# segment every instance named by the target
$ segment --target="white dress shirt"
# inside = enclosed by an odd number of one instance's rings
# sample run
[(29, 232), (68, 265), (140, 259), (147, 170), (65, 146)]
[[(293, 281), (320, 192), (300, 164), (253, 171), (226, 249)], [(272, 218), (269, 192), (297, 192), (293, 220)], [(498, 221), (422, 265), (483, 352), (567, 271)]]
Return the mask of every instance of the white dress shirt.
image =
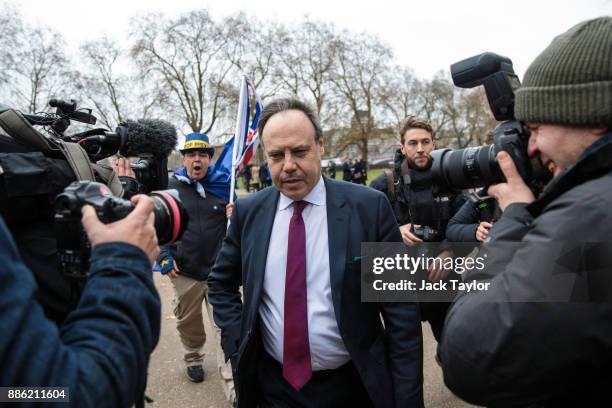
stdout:
[[(313, 371), (337, 368), (351, 359), (341, 338), (335, 316), (331, 290), (326, 200), (326, 192), (323, 177), (303, 200), (309, 203), (302, 212), (305, 226), (306, 240), (306, 260), (307, 308), (309, 341), (312, 367)], [(284, 299), (289, 222), (293, 214), (293, 201), (281, 193), (276, 212), (268, 251), (259, 313), (262, 323), (261, 327), (263, 342), (266, 351), (279, 362), (283, 362), (284, 316)]]

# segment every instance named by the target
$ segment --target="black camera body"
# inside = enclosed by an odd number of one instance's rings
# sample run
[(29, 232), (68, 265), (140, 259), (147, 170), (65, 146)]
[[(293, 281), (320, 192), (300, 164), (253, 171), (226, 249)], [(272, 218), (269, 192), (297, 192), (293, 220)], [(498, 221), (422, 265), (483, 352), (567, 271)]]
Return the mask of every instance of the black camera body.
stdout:
[(428, 226), (422, 226), (420, 227), (412, 227), (412, 231), (414, 235), (415, 235), (421, 239), (425, 242), (440, 242), (440, 236), (439, 231)]
[[(0, 213), (14, 237), (23, 260), (33, 273), (39, 288), (38, 297), (48, 317), (59, 325), (77, 304), (88, 272), (89, 244), (80, 224), (81, 216), (80, 208), (86, 203), (93, 205), (101, 218), (107, 222), (125, 217), (131, 207), (131, 202), (114, 197), (110, 198), (97, 187), (86, 192), (69, 186), (77, 179), (90, 179), (107, 184), (119, 195), (121, 188), (112, 169), (96, 162), (117, 153), (127, 157), (141, 157), (132, 167), (138, 181), (132, 180), (131, 186), (123, 186), (124, 198), (135, 193), (145, 193), (167, 189), (167, 157), (176, 145), (176, 129), (169, 123), (154, 119), (126, 120), (113, 131), (102, 128), (91, 128), (82, 132), (69, 133), (69, 126), (75, 121), (95, 126), (96, 120), (89, 109), (83, 109), (74, 101), (50, 100), (53, 111), (45, 113), (23, 113), (0, 103)], [(159, 192), (167, 195), (168, 206), (154, 193), (158, 239), (162, 243), (161, 234), (171, 225), (172, 236), (180, 236), (180, 227), (187, 219), (169, 192)], [(56, 218), (55, 199), (67, 188), (69, 206), (62, 209)], [(166, 213), (177, 214), (181, 222), (167, 221)], [(73, 144), (78, 144), (86, 153), (73, 155), (79, 152)], [(161, 223), (167, 227), (157, 227)]]
[(450, 149), (439, 149), (432, 152), (432, 174), (436, 183), (452, 191), (491, 185), (506, 181), (496, 159), (497, 153), (505, 151), (511, 156), (521, 177), (535, 191), (538, 185), (547, 183), (551, 177), (550, 173), (542, 166), (540, 160), (528, 157), (528, 143), (530, 132), (526, 125), (514, 118), (514, 110), (515, 90), (520, 87), (520, 82), (513, 70), (512, 62), (509, 58), (488, 52), (451, 64), (451, 74), (455, 85), (462, 88), (472, 88), (483, 84), (492, 113), (497, 121), (501, 121), (493, 132), (493, 145), (454, 150)]
[[(93, 206), (99, 219), (106, 224), (114, 222), (124, 218), (135, 208), (134, 204), (127, 200), (112, 195), (108, 187), (103, 184), (95, 182), (80, 181), (71, 183), (55, 200), (55, 220), (58, 254), (58, 262), (59, 268), (64, 276), (70, 278), (86, 278), (89, 267), (90, 244), (81, 225), (81, 208), (87, 204)], [(160, 246), (180, 239), (188, 223), (188, 216), (175, 190), (167, 190), (154, 192), (150, 195), (154, 202), (155, 228)]]

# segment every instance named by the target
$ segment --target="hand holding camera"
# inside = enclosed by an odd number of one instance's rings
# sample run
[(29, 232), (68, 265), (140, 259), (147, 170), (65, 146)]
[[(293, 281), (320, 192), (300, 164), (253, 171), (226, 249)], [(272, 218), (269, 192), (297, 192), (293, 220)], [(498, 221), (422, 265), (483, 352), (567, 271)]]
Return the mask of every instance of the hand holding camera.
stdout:
[(404, 244), (411, 246), (423, 242), (423, 240), (413, 233), (415, 228), (420, 228), (420, 225), (406, 224), (401, 226), (400, 225), (400, 230)]
[(520, 175), (510, 155), (507, 152), (503, 151), (497, 154), (497, 161), (506, 179), (506, 183), (501, 183), (490, 186), (488, 190), (488, 194), (495, 198), (503, 212), (508, 205), (515, 203), (530, 203), (534, 201), (535, 197), (531, 189), (529, 188)]
[(82, 211), (82, 221), (83, 227), (91, 244), (92, 248), (99, 244), (110, 242), (124, 242), (135, 246), (143, 250), (147, 255), (151, 264), (153, 263), (159, 253), (159, 248), (154, 223), (154, 203), (152, 199), (144, 195), (139, 195), (132, 198), (131, 202), (136, 205), (133, 211), (123, 219), (109, 224), (102, 223), (97, 216), (95, 209), (90, 205), (83, 206)]

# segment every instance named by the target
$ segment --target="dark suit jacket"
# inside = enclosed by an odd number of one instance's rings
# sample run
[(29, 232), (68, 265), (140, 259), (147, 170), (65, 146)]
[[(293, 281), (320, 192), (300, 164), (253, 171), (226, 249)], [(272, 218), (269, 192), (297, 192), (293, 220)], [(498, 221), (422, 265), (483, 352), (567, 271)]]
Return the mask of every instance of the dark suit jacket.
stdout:
[[(401, 236), (388, 200), (378, 191), (354, 184), (325, 178), (332, 298), (337, 321), (343, 341), (375, 406), (380, 407), (422, 407), (422, 340), (419, 311), (415, 303), (361, 303), (360, 298), (360, 264), (361, 242), (401, 242)], [(208, 280), (210, 302), (213, 306), (215, 321), (222, 331), (221, 343), (227, 358), (231, 359), (240, 407), (256, 406), (257, 401), (256, 368), (258, 353), (262, 350), (259, 326), (259, 308), (269, 242), (280, 192), (273, 188), (269, 188), (239, 200), (234, 209), (229, 230)], [(241, 284), (243, 288), (243, 302), (239, 290)]]

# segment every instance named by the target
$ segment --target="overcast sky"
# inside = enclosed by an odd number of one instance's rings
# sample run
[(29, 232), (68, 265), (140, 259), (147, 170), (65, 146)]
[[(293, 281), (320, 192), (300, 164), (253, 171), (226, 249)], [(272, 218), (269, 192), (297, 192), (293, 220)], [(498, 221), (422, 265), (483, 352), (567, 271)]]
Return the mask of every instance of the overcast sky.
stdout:
[(447, 69), (452, 62), (486, 51), (491, 51), (510, 57), (514, 62), (515, 70), (521, 77), (529, 64), (555, 36), (582, 20), (604, 15), (612, 15), (612, 0), (454, 0), (358, 0), (348, 1), (326, 0), (143, 0), (110, 0), (100, 1), (68, 0), (53, 1), (31, 0), (7, 0), (15, 4), (27, 20), (49, 26), (63, 34), (70, 48), (74, 50), (80, 42), (105, 34), (120, 40), (125, 40), (130, 17), (141, 12), (158, 11), (173, 15), (196, 8), (207, 8), (215, 20), (240, 11), (262, 18), (290, 24), (307, 15), (312, 19), (332, 22), (342, 28), (376, 34), (393, 48), (398, 63), (411, 66), (419, 77), (431, 77), (437, 70)]

